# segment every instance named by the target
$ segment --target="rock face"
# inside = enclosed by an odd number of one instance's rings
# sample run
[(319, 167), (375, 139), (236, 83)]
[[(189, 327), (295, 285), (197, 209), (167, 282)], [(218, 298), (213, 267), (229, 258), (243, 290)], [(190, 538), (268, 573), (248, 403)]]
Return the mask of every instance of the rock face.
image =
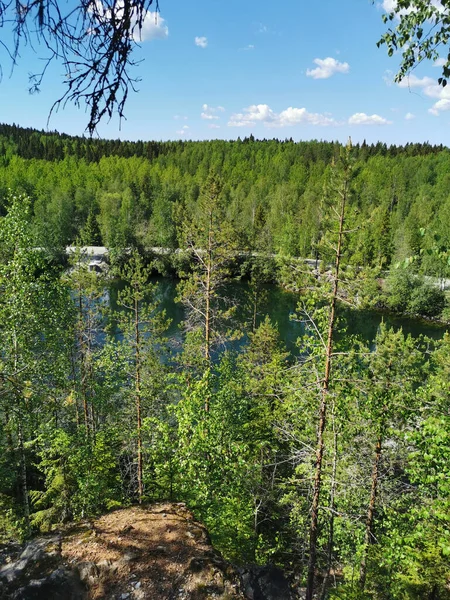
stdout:
[(206, 529), (196, 521), (184, 504), (167, 504), (118, 510), (103, 516), (93, 523), (81, 525), (66, 530), (61, 535), (36, 539), (21, 548), (10, 548), (10, 552), (0, 549), (0, 598), (6, 600), (160, 600), (246, 600), (288, 600), (290, 596), (288, 586), (281, 572), (274, 567), (258, 567), (238, 570), (225, 561), (212, 547)]
[(58, 536), (33, 540), (23, 550), (14, 557), (4, 552), (3, 557), (6, 563), (0, 566), (0, 598), (12, 600), (81, 600), (86, 597), (84, 588), (76, 573), (62, 565), (61, 540)]
[(240, 569), (241, 578), (243, 585), (245, 595), (250, 600), (289, 600), (291, 596), (289, 585), (282, 571), (278, 568), (269, 564), (268, 566), (260, 567), (257, 566)]

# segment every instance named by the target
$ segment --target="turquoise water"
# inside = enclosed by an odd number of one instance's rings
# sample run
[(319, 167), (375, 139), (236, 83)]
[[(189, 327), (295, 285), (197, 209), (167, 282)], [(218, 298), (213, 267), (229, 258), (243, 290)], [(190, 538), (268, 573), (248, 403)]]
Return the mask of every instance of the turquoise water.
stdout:
[[(402, 329), (405, 334), (414, 336), (425, 335), (433, 339), (441, 339), (448, 327), (417, 319), (402, 317), (379, 311), (357, 310), (340, 307), (339, 312), (341, 324), (345, 329), (345, 335), (358, 335), (364, 342), (372, 343), (382, 320), (395, 330)], [(268, 315), (277, 328), (282, 339), (290, 352), (297, 354), (296, 341), (304, 331), (303, 323), (293, 318), (296, 314), (299, 296), (283, 290), (275, 285), (265, 285), (258, 308), (257, 323), (259, 323)], [(184, 307), (175, 301), (177, 280), (162, 277), (152, 279), (158, 286), (157, 299), (161, 310), (165, 310), (167, 317), (171, 319), (171, 324), (167, 333), (175, 346), (181, 345), (182, 333), (180, 325), (184, 317)], [(224, 291), (228, 301), (237, 307), (236, 316), (236, 326), (245, 331), (251, 330), (253, 311), (249, 297), (249, 285), (242, 281), (234, 281), (228, 285)], [(114, 308), (118, 290), (121, 286), (121, 282), (115, 282), (110, 289), (110, 301)], [(238, 342), (234, 342), (234, 346), (238, 346), (245, 342), (245, 336)]]

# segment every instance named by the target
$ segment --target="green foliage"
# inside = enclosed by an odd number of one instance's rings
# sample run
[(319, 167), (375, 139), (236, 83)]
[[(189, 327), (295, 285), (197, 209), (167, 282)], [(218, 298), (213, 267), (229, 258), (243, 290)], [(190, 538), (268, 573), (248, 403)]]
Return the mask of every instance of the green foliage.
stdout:
[(164, 411), (167, 402), (166, 389), (168, 376), (162, 360), (165, 341), (163, 334), (170, 324), (163, 311), (159, 311), (156, 299), (157, 286), (148, 283), (151, 267), (145, 267), (142, 259), (137, 251), (133, 251), (128, 261), (119, 272), (125, 286), (118, 294), (117, 304), (121, 311), (116, 311), (112, 316), (123, 338), (119, 346), (125, 364), (126, 375), (124, 383), (127, 388), (129, 400), (124, 412), (128, 415), (133, 415), (132, 419), (136, 424), (130, 440), (136, 446), (137, 468), (137, 497), (142, 502), (144, 491), (144, 456), (142, 427), (144, 418), (159, 417)]
[(425, 283), (422, 285), (416, 285), (415, 289), (412, 292), (408, 307), (411, 313), (428, 317), (439, 317), (446, 305), (446, 298), (444, 292), (434, 285)]
[(80, 241), (81, 245), (86, 246), (98, 246), (102, 245), (102, 240), (98, 222), (97, 217), (92, 209), (91, 209), (88, 214), (86, 221), (82, 228), (80, 232)]
[[(398, 0), (392, 7), (391, 11), (383, 16), (383, 21), (387, 23), (396, 22), (395, 28), (389, 28), (378, 43), (378, 45), (386, 44), (389, 57), (399, 50), (403, 51), (399, 70), (395, 77), (395, 81), (400, 81), (409, 75), (415, 66), (426, 60), (435, 62), (439, 57), (439, 51), (442, 46), (447, 46), (450, 36), (450, 29), (448, 7), (445, 3), (435, 3), (428, 0)], [(442, 75), (438, 80), (439, 85), (446, 86), (450, 73), (450, 59), (446, 57), (447, 59), (442, 68)]]
[(385, 286), (387, 297), (387, 306), (393, 310), (400, 312), (406, 312), (411, 292), (415, 288), (414, 283), (414, 276), (405, 270), (399, 270), (392, 271), (386, 281)]
[(427, 317), (439, 317), (443, 310), (446, 304), (445, 293), (434, 284), (427, 282), (424, 278), (414, 274), (407, 270), (399, 268), (391, 271), (385, 283), (386, 303), (389, 308), (397, 312), (403, 313), (404, 312)]
[[(190, 383), (174, 410), (178, 425), (175, 460), (178, 470), (177, 495), (188, 500), (208, 527), (216, 544), (228, 558), (238, 561), (265, 561), (279, 549), (271, 525), (280, 515), (276, 506), (277, 490), (273, 480), (276, 458), (279, 447), (274, 429), (278, 402), (273, 397), (274, 392), (280, 393), (281, 369), (285, 358), (273, 329), (266, 321), (254, 334), (242, 362), (237, 366), (232, 355), (224, 354), (216, 375), (207, 369), (200, 380)], [(256, 384), (249, 375), (254, 367), (259, 370)], [(208, 400), (208, 412), (204, 407)], [(264, 348), (270, 352), (265, 354)]]
[[(137, 245), (141, 248), (164, 247), (168, 249), (186, 248), (186, 230), (201, 217), (209, 172), (215, 171), (223, 179), (221, 225), (233, 232), (238, 250), (315, 258), (327, 258), (323, 192), (330, 179), (330, 162), (339, 156), (340, 146), (334, 143), (267, 140), (196, 142), (136, 143), (66, 138), (0, 124), (0, 142), (17, 153), (0, 165), (0, 192), (12, 188), (32, 197), (32, 224), (37, 246), (49, 248), (56, 253), (65, 245), (80, 240), (103, 244), (118, 249)], [(352, 265), (383, 268), (422, 251), (420, 263), (426, 274), (444, 276), (426, 252), (435, 248), (445, 249), (449, 245), (448, 218), (448, 185), (449, 153), (445, 148), (413, 143), (402, 147), (365, 144), (354, 146), (354, 193), (350, 199), (347, 214), (348, 227), (347, 258)]]
[(236, 307), (227, 304), (222, 293), (223, 286), (231, 274), (231, 262), (236, 259), (237, 248), (235, 235), (225, 218), (225, 204), (223, 194), (223, 183), (215, 173), (211, 171), (201, 191), (196, 213), (193, 222), (184, 222), (181, 228), (180, 235), (183, 246), (187, 248), (193, 260), (191, 273), (181, 273), (182, 279), (179, 284), (179, 295), (177, 300), (185, 306), (187, 314), (184, 325), (186, 331), (191, 333), (187, 341), (200, 344), (190, 352), (188, 342), (187, 351), (198, 355), (197, 364), (203, 354), (204, 365), (197, 365), (208, 367), (213, 349), (226, 340), (236, 336), (236, 332), (231, 331), (230, 323)]
[[(51, 164), (9, 155), (0, 166), (0, 190), (14, 183), (33, 194), (33, 199), (8, 197), (1, 206), (0, 241), (0, 537), (27, 536), (32, 529), (50, 530), (55, 523), (89, 516), (136, 500), (185, 500), (207, 525), (218, 548), (236, 562), (279, 563), (301, 584), (308, 558), (307, 536), (316, 461), (317, 407), (322, 394), (330, 291), (328, 249), (336, 228), (327, 216), (332, 209), (322, 185), (333, 178), (327, 165), (339, 154), (339, 145), (246, 141), (117, 147), (109, 158), (93, 157), (99, 147), (92, 141), (71, 140), (69, 156)], [(382, 326), (372, 347), (366, 347), (338, 327), (334, 331), (322, 473), (317, 543), (319, 572), (335, 571), (337, 588), (325, 590), (329, 597), (382, 600), (448, 597), (449, 543), (449, 339), (436, 343), (406, 337)], [(349, 259), (340, 276), (351, 283), (345, 299), (365, 306), (379, 302), (379, 279), (391, 260), (408, 261), (409, 270), (392, 269), (386, 285), (386, 303), (395, 310), (434, 317), (443, 307), (442, 292), (422, 276), (424, 271), (443, 278), (449, 237), (445, 224), (429, 226), (447, 211), (449, 154), (430, 147), (387, 148), (382, 145), (356, 148), (345, 228), (352, 230), (345, 246)], [(127, 246), (134, 244), (181, 246), (191, 253), (173, 254), (184, 279), (179, 295), (189, 310), (182, 360), (174, 360), (166, 348), (166, 322), (157, 288), (148, 282), (153, 267)], [(37, 245), (64, 245), (71, 235), (98, 242), (99, 228), (104, 241), (121, 251), (120, 275), (124, 286), (117, 295), (117, 311), (106, 316), (109, 297), (103, 278), (90, 272), (79, 250), (63, 283)], [(298, 313), (305, 327), (295, 360), (280, 342), (276, 325), (262, 313), (265, 283), (276, 271), (285, 286), (302, 295)], [(250, 291), (248, 306), (227, 306), (222, 297), (235, 260), (245, 261)], [(218, 342), (236, 337), (229, 320), (235, 310), (247, 311), (249, 324), (234, 352), (224, 352)], [(322, 278), (289, 254), (322, 255)], [(366, 591), (358, 585), (360, 562), (367, 557)], [(55, 156), (70, 143), (55, 139), (52, 143)], [(367, 525), (369, 499), (374, 499), (373, 521)], [(32, 153), (18, 140), (17, 151)], [(212, 164), (221, 174), (208, 176)], [(380, 471), (373, 471), (377, 451)], [(206, 314), (211, 328), (206, 340)], [(37, 141), (30, 132), (24, 139)]]
[(40, 419), (48, 418), (59, 399), (68, 362), (67, 347), (68, 337), (66, 327), (71, 325), (68, 290), (58, 281), (57, 276), (46, 262), (44, 252), (33, 249), (28, 198), (10, 195), (7, 215), (0, 219), (0, 245), (1, 251), (0, 274), (0, 357), (0, 413), (5, 424), (5, 437), (6, 453), (16, 462), (15, 477), (20, 493), (14, 508), (19, 519), (23, 517), (28, 526), (30, 511), (28, 487), (28, 475), (33, 443), (36, 437), (36, 426)]
[(126, 189), (122, 192), (105, 192), (101, 193), (98, 200), (99, 210), (98, 221), (102, 240), (107, 247), (116, 248), (125, 248), (131, 245), (133, 241), (133, 220), (134, 222), (132, 195), (130, 189)]
[(49, 425), (45, 429), (39, 440), (41, 448), (39, 452), (40, 460), (39, 466), (45, 477), (45, 490), (30, 493), (33, 506), (32, 521), (33, 525), (43, 531), (48, 530), (52, 524), (94, 515), (120, 505), (123, 499), (118, 467), (119, 432), (113, 427), (105, 429), (97, 434), (93, 443), (87, 438), (85, 432), (72, 434)]

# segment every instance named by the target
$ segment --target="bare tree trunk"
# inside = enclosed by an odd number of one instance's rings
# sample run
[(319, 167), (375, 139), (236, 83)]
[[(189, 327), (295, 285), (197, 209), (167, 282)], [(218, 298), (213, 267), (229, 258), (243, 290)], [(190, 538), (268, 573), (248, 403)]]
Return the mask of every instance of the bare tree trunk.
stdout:
[(439, 593), (438, 586), (436, 583), (433, 587), (429, 597), (429, 600), (438, 600), (439, 598)]
[(30, 524), (30, 510), (28, 490), (27, 481), (27, 472), (26, 459), (24, 447), (23, 431), (22, 420), (21, 415), (19, 415), (18, 432), (18, 444), (20, 460), (20, 474), (22, 493), (24, 514), (27, 530), (29, 530)]
[[(213, 258), (212, 254), (213, 248), (213, 213), (211, 209), (209, 216), (208, 247), (207, 251), (208, 253), (206, 268), (205, 310), (205, 359), (209, 364), (210, 360), (211, 332), (211, 296), (212, 274)], [(209, 395), (205, 397), (204, 410), (209, 413)]]
[[(85, 425), (86, 433), (89, 437), (90, 432), (89, 421), (89, 410), (86, 391), (85, 371), (84, 366), (82, 366), (81, 381), (82, 391), (83, 407), (84, 421)], [(81, 362), (83, 362), (83, 358), (81, 358)]]
[(359, 585), (361, 590), (364, 590), (366, 581), (367, 569), (367, 559), (369, 547), (372, 542), (373, 536), (373, 530), (375, 507), (377, 493), (379, 473), (379, 465), (382, 453), (382, 435), (380, 434), (377, 440), (375, 450), (375, 456), (372, 471), (372, 477), (371, 490), (369, 504), (367, 513), (365, 534), (363, 555), (360, 566), (360, 572)]
[(332, 468), (331, 485), (329, 507), (330, 512), (328, 544), (327, 551), (327, 567), (322, 586), (321, 600), (325, 600), (332, 566), (333, 553), (334, 533), (335, 502), (336, 484), (337, 458), (337, 432), (335, 428), (335, 420), (333, 414), (333, 459)]
[[(22, 409), (21, 404), (21, 398), (17, 397), (18, 405), (18, 445), (20, 465), (20, 476), (22, 492), (24, 514), (27, 531), (29, 533), (30, 525), (30, 510), (28, 489), (27, 482), (27, 469), (23, 433)], [(14, 359), (14, 372), (17, 372), (18, 366), (18, 359), (19, 353), (18, 342), (16, 332), (13, 335)]]
[(257, 320), (258, 298), (258, 290), (256, 284), (255, 285), (253, 293), (253, 313), (252, 328), (253, 334), (256, 330)]
[[(76, 352), (72, 347), (71, 354), (71, 363), (72, 379), (75, 386), (76, 378)], [(76, 420), (77, 430), (78, 430), (80, 426), (80, 418), (77, 393), (76, 395), (75, 393), (75, 403), (74, 401), (75, 407)]]
[(341, 200), (339, 215), (339, 222), (338, 237), (336, 249), (333, 288), (331, 300), (325, 358), (324, 378), (322, 384), (321, 402), (319, 412), (319, 420), (316, 451), (316, 462), (313, 491), (313, 497), (311, 509), (311, 518), (309, 532), (309, 556), (307, 576), (307, 584), (305, 600), (313, 600), (315, 574), (317, 559), (318, 519), (322, 473), (322, 467), (324, 451), (324, 433), (326, 424), (333, 346), (333, 336), (336, 320), (336, 308), (339, 285), (339, 277), (344, 229), (344, 220), (349, 181), (348, 173), (346, 172), (342, 189), (339, 193)]
[(97, 417), (96, 412), (94, 406), (93, 399), (91, 399), (90, 410), (91, 428), (93, 441), (95, 442), (96, 437), (97, 425)]
[[(205, 299), (206, 303), (205, 310), (205, 358), (208, 362), (210, 359), (210, 331), (211, 305), (210, 307), (211, 299), (211, 287), (212, 265), (212, 230), (213, 226), (212, 221), (212, 210), (210, 216), (208, 239), (208, 247), (207, 252), (208, 252), (206, 268), (206, 282)], [(208, 411), (208, 407), (204, 408)]]
[(210, 361), (210, 310), (211, 278), (211, 273), (210, 264), (208, 260), (208, 264), (206, 276), (206, 284), (205, 299), (206, 303), (205, 310), (205, 350), (204, 357), (206, 361)]
[(143, 462), (142, 439), (142, 410), (141, 385), (140, 345), (139, 316), (139, 305), (136, 297), (134, 302), (135, 324), (135, 342), (136, 346), (135, 365), (135, 383), (136, 401), (137, 423), (137, 467), (138, 489), (138, 501), (141, 505), (143, 497)]
[(83, 305), (82, 304), (82, 292), (80, 287), (79, 292), (78, 304), (79, 314), (79, 328), (78, 332), (80, 355), (80, 372), (81, 392), (83, 404), (83, 410), (86, 433), (89, 437), (90, 428), (89, 427), (89, 410), (87, 398), (86, 379), (86, 354), (84, 344), (82, 328)]
[(13, 441), (11, 433), (11, 430), (9, 426), (10, 420), (10, 413), (8, 408), (6, 405), (5, 410), (5, 425), (7, 443), (7, 447), (9, 452), (12, 453), (14, 449)]

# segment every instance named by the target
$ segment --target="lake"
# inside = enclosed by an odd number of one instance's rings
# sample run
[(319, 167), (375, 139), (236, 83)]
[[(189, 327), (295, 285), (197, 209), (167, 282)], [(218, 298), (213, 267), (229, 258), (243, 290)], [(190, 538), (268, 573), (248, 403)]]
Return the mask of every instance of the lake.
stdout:
[[(349, 335), (357, 335), (366, 342), (371, 343), (374, 339), (382, 321), (395, 330), (402, 329), (405, 335), (416, 337), (422, 334), (434, 339), (441, 339), (447, 330), (447, 326), (417, 319), (397, 316), (386, 312), (370, 310), (355, 310), (341, 306), (338, 312)], [(291, 317), (295, 316), (299, 295), (284, 290), (276, 285), (267, 284), (263, 288), (263, 293), (258, 311), (257, 322), (260, 323), (267, 314), (277, 327), (281, 338), (291, 353), (298, 354), (296, 341), (302, 334), (305, 326)], [(177, 280), (155, 276), (151, 281), (158, 284), (158, 301), (162, 310), (166, 311), (167, 317), (172, 320), (167, 335), (175, 342), (181, 342), (182, 334), (179, 326), (184, 317), (184, 309), (182, 305), (175, 302)], [(233, 281), (227, 286), (226, 293), (230, 301), (239, 307), (237, 311), (237, 317), (238, 325), (247, 330), (251, 329), (252, 310), (246, 301), (250, 286), (244, 281)], [(117, 291), (124, 285), (120, 282), (112, 282), (110, 289), (110, 301), (113, 309), (116, 305)], [(245, 341), (244, 337), (240, 342), (236, 342), (234, 346), (238, 347)]]

